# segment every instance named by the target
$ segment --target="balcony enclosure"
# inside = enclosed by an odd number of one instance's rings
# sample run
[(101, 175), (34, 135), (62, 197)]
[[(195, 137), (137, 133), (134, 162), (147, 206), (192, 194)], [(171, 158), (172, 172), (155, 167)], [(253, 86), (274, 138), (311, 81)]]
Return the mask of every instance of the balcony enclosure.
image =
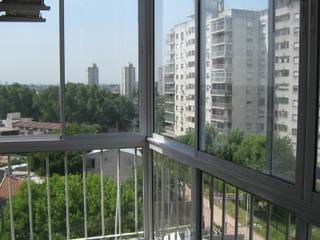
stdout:
[(318, 145), (319, 133), (319, 2), (315, 0), (174, 0), (122, 0), (114, 1), (92, 0), (77, 1), (73, 0), (17, 1), (0, 1), (1, 60), (0, 64), (0, 239), (74, 239), (87, 239), (236, 240), (313, 240), (320, 239), (320, 149)]

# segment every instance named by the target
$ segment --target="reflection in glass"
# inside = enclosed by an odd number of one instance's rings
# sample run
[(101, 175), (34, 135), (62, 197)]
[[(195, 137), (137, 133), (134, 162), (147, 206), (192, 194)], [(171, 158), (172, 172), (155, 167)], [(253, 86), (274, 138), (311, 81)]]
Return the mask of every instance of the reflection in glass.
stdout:
[(191, 168), (187, 167), (161, 155), (157, 153), (154, 153), (153, 158), (153, 194), (154, 200), (153, 204), (154, 208), (154, 231), (155, 239), (166, 239), (170, 237), (172, 239), (190, 239), (191, 235), (191, 213), (192, 209), (191, 200)]
[(154, 91), (155, 97), (155, 132), (174, 138), (186, 144), (195, 145), (194, 133), (195, 129), (195, 36), (194, 1), (190, 0), (185, 1), (157, 0), (155, 10), (155, 77), (155, 87)]
[[(205, 133), (202, 140), (203, 144), (203, 150), (218, 157), (261, 172), (271, 174), (294, 182), (297, 132), (299, 57), (299, 25), (300, 1), (275, 1), (275, 6), (274, 16), (270, 17), (271, 9), (268, 9), (268, 0), (256, 1), (248, 7), (248, 1), (220, 1), (202, 0), (202, 16), (206, 21), (204, 30), (201, 34), (202, 38), (206, 39), (203, 51), (206, 55), (202, 57), (204, 75), (201, 80), (200, 108), (202, 108), (201, 122)], [(269, 27), (274, 20), (274, 28)]]
[(66, 75), (65, 98), (66, 131), (67, 135), (91, 133), (120, 132), (129, 132), (138, 131), (138, 1), (124, 0), (111, 2), (98, 0), (92, 1), (72, 1), (65, 1), (66, 57)]

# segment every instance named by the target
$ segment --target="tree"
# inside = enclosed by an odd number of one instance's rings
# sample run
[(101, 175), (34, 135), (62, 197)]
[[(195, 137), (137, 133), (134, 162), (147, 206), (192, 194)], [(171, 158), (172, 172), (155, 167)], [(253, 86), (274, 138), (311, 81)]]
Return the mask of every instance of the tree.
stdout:
[[(51, 152), (47, 153), (41, 152), (39, 153), (31, 153), (27, 155), (27, 157), (30, 161), (31, 166), (31, 170), (40, 176), (46, 176), (46, 163), (45, 161), (48, 156), (49, 159), (49, 167), (50, 175), (56, 174), (63, 175), (64, 175), (64, 165), (65, 153), (63, 152)], [(69, 152), (67, 153), (68, 163), (68, 172), (73, 174), (82, 172), (82, 158), (84, 153), (73, 151), (74, 152)]]
[(233, 156), (232, 161), (242, 166), (248, 167), (261, 172), (266, 172), (267, 167), (266, 150), (266, 139), (264, 136), (258, 135), (252, 135), (244, 138), (233, 154)]
[[(67, 83), (65, 87), (65, 116), (68, 126), (72, 130), (66, 130), (73, 134), (86, 133), (93, 133), (115, 131), (134, 131), (138, 124), (138, 114), (137, 99), (131, 99), (125, 96), (115, 95), (96, 85), (88, 85), (77, 83)], [(21, 112), (22, 117), (30, 117), (37, 121), (56, 122), (60, 122), (60, 115), (59, 86), (51, 86), (43, 88), (38, 88), (36, 90), (30, 86), (17, 84), (13, 84), (6, 86), (0, 85), (0, 116), (3, 120), (9, 112)], [(78, 126), (83, 131), (76, 132)]]
[(273, 174), (282, 178), (288, 179), (290, 180), (294, 180), (296, 163), (296, 158), (295, 158), (293, 149), (291, 141), (288, 137), (283, 137), (275, 136), (273, 142), (272, 164), (272, 168)]
[(24, 115), (28, 117), (33, 117), (34, 120), (36, 120), (48, 122), (56, 122), (60, 121), (60, 116), (59, 118), (60, 113), (59, 108), (60, 110), (59, 95), (59, 87), (57, 86), (49, 86), (49, 87), (40, 91), (33, 96), (32, 100), (32, 104), (33, 108), (37, 110), (37, 114), (28, 115)]
[[(245, 135), (243, 131), (236, 129), (227, 134), (222, 133), (212, 126), (207, 126), (205, 130), (205, 144), (207, 152), (219, 158), (233, 162), (236, 164), (262, 172), (267, 172), (267, 158), (266, 147), (267, 141), (266, 136), (260, 135)], [(295, 158), (292, 145), (290, 139), (287, 137), (283, 137), (275, 136), (273, 142), (272, 158), (273, 174), (283, 178), (291, 180), (294, 179), (295, 167)], [(178, 137), (177, 140), (185, 144), (194, 145), (195, 143), (195, 135), (192, 131), (186, 134), (186, 135)]]
[(9, 85), (0, 85), (0, 115), (1, 119), (2, 119), (6, 118), (7, 113), (14, 112), (21, 112), (22, 116), (33, 116), (33, 114), (37, 114), (37, 110), (33, 108), (33, 97), (35, 94), (35, 90), (34, 90), (29, 87), (25, 85), (21, 85), (16, 83), (15, 84)]
[(154, 122), (155, 127), (154, 125), (155, 132), (159, 133), (163, 133), (165, 130), (165, 97), (163, 96), (155, 96), (154, 101), (155, 99), (154, 108), (155, 106), (154, 117), (155, 119)]
[[(64, 178), (59, 175), (53, 175), (50, 179), (51, 216), (53, 239), (66, 239), (66, 223)], [(70, 232), (71, 238), (79, 238), (84, 237), (84, 228), (83, 185), (81, 175), (68, 175), (69, 194)], [(35, 240), (48, 239), (48, 215), (46, 191), (46, 182), (39, 184), (35, 183), (31, 183), (32, 195), (33, 221)], [(101, 213), (100, 190), (100, 176), (89, 174), (86, 179), (87, 183), (87, 196), (88, 232), (89, 236), (101, 236)], [(28, 189), (26, 181), (21, 187), (17, 194), (13, 198), (13, 204), (15, 224), (16, 239), (29, 239), (28, 200)], [(134, 202), (133, 179), (130, 178), (122, 184), (121, 190), (122, 232), (134, 232)], [(104, 213), (106, 234), (114, 234), (115, 213), (117, 185), (112, 179), (105, 177), (103, 183), (105, 196), (104, 201), (104, 205), (105, 209)], [(3, 223), (0, 235), (4, 240), (10, 239), (10, 225), (9, 206), (3, 208), (2, 219)], [(139, 197), (138, 201), (139, 207), (139, 227), (142, 227), (142, 188), (139, 188)]]

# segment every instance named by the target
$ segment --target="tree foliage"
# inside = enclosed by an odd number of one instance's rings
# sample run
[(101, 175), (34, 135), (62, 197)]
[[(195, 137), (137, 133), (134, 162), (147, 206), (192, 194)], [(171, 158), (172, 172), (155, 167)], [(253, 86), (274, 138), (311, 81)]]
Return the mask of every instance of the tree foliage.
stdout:
[[(66, 239), (66, 214), (65, 187), (64, 177), (55, 174), (49, 178), (50, 183), (51, 216), (53, 239)], [(70, 238), (79, 238), (84, 237), (84, 216), (83, 187), (82, 176), (78, 174), (68, 176), (69, 196), (70, 228)], [(35, 183), (31, 183), (32, 195), (33, 224), (34, 228), (34, 239), (41, 240), (48, 238), (48, 215), (46, 191), (46, 182), (39, 184)], [(101, 236), (101, 225), (100, 176), (89, 174), (86, 179), (87, 187), (88, 236)], [(26, 181), (17, 193), (13, 198), (13, 204), (15, 224), (16, 239), (29, 239), (28, 197), (28, 187)], [(134, 196), (133, 179), (129, 178), (121, 187), (122, 232), (135, 232), (134, 215)], [(115, 213), (117, 185), (114, 180), (105, 177), (103, 184), (105, 196), (104, 197), (104, 206), (105, 228), (106, 234), (114, 234)], [(10, 223), (9, 208), (7, 205), (3, 210), (0, 236), (5, 240), (10, 239)], [(139, 227), (142, 227), (142, 188), (139, 188), (138, 198), (139, 214)]]
[[(253, 169), (262, 172), (267, 172), (267, 151), (266, 153), (267, 138), (262, 135), (246, 135), (238, 129), (233, 130), (227, 134), (222, 133), (212, 126), (207, 126), (205, 132), (206, 153), (207, 152), (219, 158), (233, 162), (239, 165)], [(294, 179), (295, 167), (295, 157), (293, 153), (293, 148), (290, 139), (287, 137), (274, 136), (272, 153), (272, 173), (277, 176), (290, 180)], [(194, 132), (190, 132), (185, 135), (178, 138), (178, 140), (185, 144), (194, 145), (195, 143), (195, 136)]]
[[(137, 124), (137, 100), (123, 96), (115, 95), (95, 85), (92, 86), (78, 83), (67, 83), (65, 87), (65, 115), (67, 123), (67, 128), (71, 127), (71, 132), (76, 130), (75, 124), (81, 125), (81, 128), (85, 128), (88, 133), (115, 131), (133, 131)], [(6, 114), (10, 112), (21, 112), (23, 117), (32, 117), (35, 121), (60, 122), (59, 111), (60, 107), (59, 98), (59, 86), (51, 86), (35, 90), (31, 86), (21, 85), (16, 83), (11, 85), (0, 85), (0, 116), (2, 119), (6, 118)]]

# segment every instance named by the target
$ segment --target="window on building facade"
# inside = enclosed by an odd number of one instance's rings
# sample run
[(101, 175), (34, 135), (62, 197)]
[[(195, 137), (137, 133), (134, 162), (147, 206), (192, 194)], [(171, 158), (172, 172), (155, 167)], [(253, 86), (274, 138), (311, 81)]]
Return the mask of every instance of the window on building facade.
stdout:
[[(194, 145), (195, 142), (187, 139), (193, 139), (195, 132), (189, 129), (195, 129), (195, 121), (190, 121), (195, 115), (194, 111), (190, 111), (187, 106), (195, 106), (195, 101), (194, 96), (195, 92), (195, 88), (186, 88), (190, 84), (195, 84), (195, 24), (194, 15), (195, 13), (193, 1), (189, 0), (187, 1), (175, 2), (167, 0), (156, 1), (155, 12), (155, 82), (156, 82), (154, 92), (155, 95), (154, 102), (155, 109), (154, 114), (154, 131), (170, 138), (174, 138), (184, 143)], [(177, 49), (173, 48), (174, 44), (185, 44), (186, 47)], [(173, 38), (178, 33), (184, 33), (184, 38)], [(176, 64), (186, 67), (185, 68), (173, 69)], [(175, 85), (180, 85), (181, 87), (176, 93), (174, 90)], [(171, 55), (178, 55), (182, 57), (172, 60)], [(178, 117), (184, 121), (174, 122), (175, 117)], [(174, 78), (175, 75), (181, 75), (181, 78)]]

